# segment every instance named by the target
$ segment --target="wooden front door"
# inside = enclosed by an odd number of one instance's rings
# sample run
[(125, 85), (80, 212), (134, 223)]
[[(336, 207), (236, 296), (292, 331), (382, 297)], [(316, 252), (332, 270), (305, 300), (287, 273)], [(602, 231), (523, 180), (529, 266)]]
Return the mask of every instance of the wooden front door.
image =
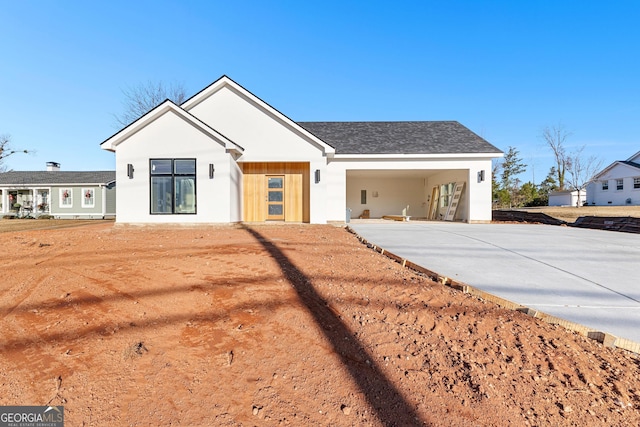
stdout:
[(285, 198), (285, 175), (271, 175), (267, 177), (267, 220), (277, 220), (284, 221), (285, 217), (285, 206), (284, 202)]
[(268, 220), (291, 222), (310, 222), (310, 198), (309, 194), (310, 188), (309, 163), (295, 162), (262, 162), (258, 163), (251, 162), (240, 164), (243, 174), (243, 221), (254, 222), (260, 222)]

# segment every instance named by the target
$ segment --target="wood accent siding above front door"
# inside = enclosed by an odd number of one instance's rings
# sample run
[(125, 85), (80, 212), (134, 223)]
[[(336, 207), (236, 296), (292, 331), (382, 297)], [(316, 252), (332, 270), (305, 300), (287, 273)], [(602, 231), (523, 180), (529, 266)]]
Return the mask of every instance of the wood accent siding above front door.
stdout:
[[(269, 220), (283, 220), (287, 222), (309, 222), (310, 216), (309, 203), (310, 169), (308, 163), (286, 162), (276, 163), (240, 163), (243, 173), (243, 221), (252, 222), (261, 222)], [(270, 194), (269, 182), (271, 177), (274, 184), (279, 177), (283, 179), (282, 194)], [(274, 203), (277, 196), (282, 196), (283, 204)], [(278, 214), (282, 207), (282, 215)]]

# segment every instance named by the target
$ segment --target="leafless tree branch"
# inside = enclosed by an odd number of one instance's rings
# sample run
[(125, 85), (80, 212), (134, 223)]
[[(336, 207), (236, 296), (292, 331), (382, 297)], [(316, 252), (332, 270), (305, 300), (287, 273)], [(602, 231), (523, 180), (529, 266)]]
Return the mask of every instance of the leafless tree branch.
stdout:
[[(584, 152), (584, 146), (583, 146), (568, 156), (568, 177), (567, 181), (572, 190), (578, 191), (578, 196), (580, 196), (580, 192), (593, 180), (594, 176), (598, 173), (602, 166), (602, 160), (594, 156), (585, 157)], [(578, 197), (578, 207), (580, 204), (580, 197)]]
[(0, 135), (0, 172), (6, 171), (6, 167), (4, 164), (4, 159), (14, 154), (19, 153), (29, 153), (29, 151), (27, 150), (12, 149), (10, 145), (11, 141), (11, 136), (8, 134)]
[(187, 99), (186, 95), (186, 91), (183, 85), (175, 83), (167, 85), (161, 82), (156, 82), (148, 81), (147, 83), (141, 84), (121, 90), (124, 96), (123, 103), (123, 112), (114, 115), (115, 123), (115, 127), (120, 128), (125, 127), (168, 99), (179, 105)]
[(566, 173), (570, 159), (566, 151), (565, 143), (572, 133), (566, 130), (564, 126), (561, 124), (550, 126), (546, 126), (542, 131), (542, 137), (547, 145), (552, 151), (554, 155), (556, 163), (556, 171), (559, 190), (564, 190)]

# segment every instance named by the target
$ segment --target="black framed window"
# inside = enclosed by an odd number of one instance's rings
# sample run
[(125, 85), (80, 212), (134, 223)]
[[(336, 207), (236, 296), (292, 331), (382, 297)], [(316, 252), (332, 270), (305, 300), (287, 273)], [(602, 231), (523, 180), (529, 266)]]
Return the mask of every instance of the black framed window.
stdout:
[(150, 177), (151, 203), (150, 210), (151, 214), (196, 214), (196, 159), (150, 159)]

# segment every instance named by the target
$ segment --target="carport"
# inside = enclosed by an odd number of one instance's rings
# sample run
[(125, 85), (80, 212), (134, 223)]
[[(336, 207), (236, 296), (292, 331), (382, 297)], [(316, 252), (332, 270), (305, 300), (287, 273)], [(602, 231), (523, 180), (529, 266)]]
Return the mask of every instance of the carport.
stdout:
[(473, 224), (436, 222), (351, 223), (350, 227), (363, 238), (395, 254), (433, 271), (524, 306), (604, 332), (640, 343), (640, 289), (637, 284), (640, 267), (640, 236), (634, 234), (556, 226), (523, 224)]
[(464, 185), (454, 218), (458, 220), (465, 220), (469, 218), (467, 186), (469, 170), (406, 169), (384, 170), (361, 170), (354, 169), (346, 171), (346, 204), (351, 210), (352, 218), (358, 218), (367, 210), (370, 218), (381, 218), (388, 215), (406, 215), (413, 218), (430, 219), (444, 219), (453, 197), (456, 182)]

